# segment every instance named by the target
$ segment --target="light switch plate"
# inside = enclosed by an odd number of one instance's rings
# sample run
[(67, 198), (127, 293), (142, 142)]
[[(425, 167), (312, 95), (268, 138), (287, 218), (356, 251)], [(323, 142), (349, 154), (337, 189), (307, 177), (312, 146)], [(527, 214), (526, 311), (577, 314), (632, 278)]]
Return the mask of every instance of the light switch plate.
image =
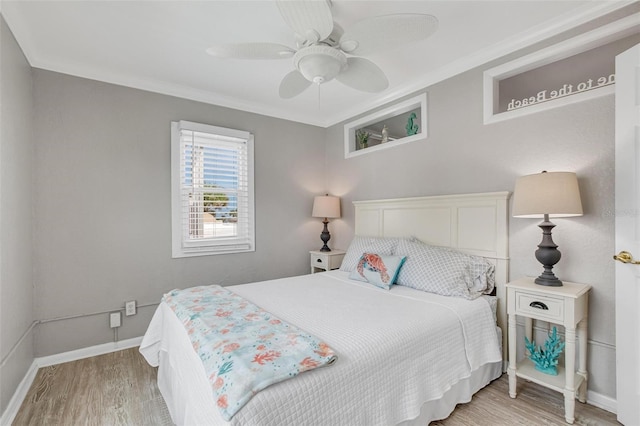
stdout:
[(110, 313), (110, 327), (112, 328), (116, 328), (121, 326), (121, 313), (119, 312), (114, 312)]

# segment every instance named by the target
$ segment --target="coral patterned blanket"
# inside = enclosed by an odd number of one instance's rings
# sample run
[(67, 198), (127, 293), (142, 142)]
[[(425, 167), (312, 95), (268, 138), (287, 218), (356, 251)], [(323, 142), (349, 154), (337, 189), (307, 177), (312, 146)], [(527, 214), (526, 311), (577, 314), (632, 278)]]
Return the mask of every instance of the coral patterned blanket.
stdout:
[(259, 391), (275, 383), (294, 377), (304, 371), (331, 364), (337, 359), (332, 349), (323, 342), (292, 325), (281, 320), (238, 295), (220, 286), (215, 285), (189, 288), (184, 290), (174, 290), (164, 296), (163, 301), (167, 303), (184, 325), (196, 352), (202, 361), (220, 411), (224, 419), (228, 421)]

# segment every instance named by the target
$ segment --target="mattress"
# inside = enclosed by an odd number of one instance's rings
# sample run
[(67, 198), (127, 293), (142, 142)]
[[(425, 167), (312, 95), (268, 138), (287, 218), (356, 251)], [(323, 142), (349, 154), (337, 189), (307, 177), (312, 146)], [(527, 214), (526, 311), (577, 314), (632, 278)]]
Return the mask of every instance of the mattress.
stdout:
[[(501, 374), (501, 356), (499, 338), (489, 302), (482, 297), (472, 301), (435, 295), (396, 285), (389, 291), (348, 279), (346, 272), (330, 271), (311, 275), (226, 287), (262, 308), (327, 342), (338, 355), (338, 361), (332, 366), (306, 372), (292, 379), (275, 384), (256, 394), (228, 423), (242, 425), (328, 425), (343, 424), (366, 425), (411, 423), (419, 418), (421, 422), (446, 417), (458, 402), (467, 402), (474, 392)], [(182, 325), (168, 306), (163, 303), (158, 307), (139, 350), (151, 365), (159, 366), (158, 383), (174, 422), (178, 424), (225, 424), (216, 407), (210, 383)]]

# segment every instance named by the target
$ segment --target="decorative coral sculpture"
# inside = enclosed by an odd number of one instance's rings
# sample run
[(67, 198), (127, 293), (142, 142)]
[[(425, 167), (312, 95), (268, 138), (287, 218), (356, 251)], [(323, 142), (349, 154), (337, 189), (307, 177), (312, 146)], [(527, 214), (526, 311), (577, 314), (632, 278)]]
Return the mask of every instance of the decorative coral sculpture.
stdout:
[(416, 114), (412, 112), (409, 116), (407, 123), (405, 127), (407, 134), (407, 136), (411, 136), (417, 134), (419, 129), (419, 126), (413, 122), (418, 118)]
[(554, 326), (551, 333), (549, 333), (549, 337), (545, 343), (543, 350), (541, 346), (535, 347), (535, 341), (531, 342), (525, 336), (525, 345), (529, 353), (528, 357), (534, 364), (537, 370), (550, 375), (556, 375), (558, 374), (557, 370), (558, 358), (564, 348), (565, 344), (557, 334), (557, 328)]

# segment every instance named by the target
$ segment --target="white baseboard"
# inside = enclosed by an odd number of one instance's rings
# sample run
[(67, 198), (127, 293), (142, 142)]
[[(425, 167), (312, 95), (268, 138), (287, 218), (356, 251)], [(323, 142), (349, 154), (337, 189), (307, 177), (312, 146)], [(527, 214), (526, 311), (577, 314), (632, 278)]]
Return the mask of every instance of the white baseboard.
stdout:
[(0, 418), (0, 426), (6, 426), (11, 425), (36, 376), (37, 372), (39, 368), (105, 354), (134, 347), (139, 346), (143, 337), (138, 337), (116, 342), (112, 342), (48, 356), (35, 358), (20, 384), (14, 393), (7, 407)]
[[(105, 354), (134, 347), (139, 346), (143, 337), (138, 337), (116, 342), (112, 342), (53, 355), (35, 358), (34, 360), (14, 394), (0, 420), (0, 426), (11, 425), (36, 375), (39, 368)], [(617, 401), (613, 398), (591, 391), (587, 391), (587, 403), (615, 414), (617, 413)]]
[(596, 407), (603, 409), (612, 413), (617, 414), (617, 400), (611, 397), (595, 392), (588, 390), (587, 393), (587, 403)]
[(142, 337), (137, 337), (116, 342), (112, 342), (98, 345), (53, 355), (36, 358), (34, 362), (36, 362), (39, 368), (63, 363), (96, 356), (134, 347), (139, 346), (142, 340)]
[(0, 425), (5, 426), (11, 425), (14, 419), (36, 376), (38, 369), (38, 367), (35, 360), (34, 360), (14, 393), (5, 410), (0, 418)]

